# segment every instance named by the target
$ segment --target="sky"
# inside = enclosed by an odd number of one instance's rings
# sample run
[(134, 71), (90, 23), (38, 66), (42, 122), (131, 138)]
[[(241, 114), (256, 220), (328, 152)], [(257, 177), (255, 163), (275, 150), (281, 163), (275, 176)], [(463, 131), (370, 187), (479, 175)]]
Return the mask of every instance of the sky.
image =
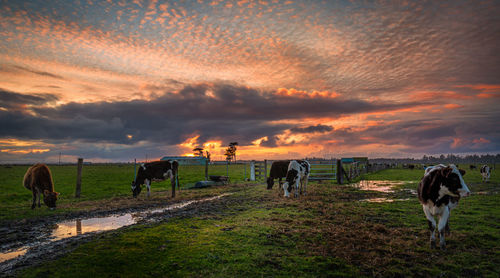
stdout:
[(418, 157), (435, 154), (500, 153), (500, 1), (234, 1), (88, 0), (34, 1), (0, 0), (0, 163), (41, 162), (73, 162), (80, 156), (87, 161), (106, 162), (154, 160), (166, 155), (190, 155), (197, 146), (210, 152), (213, 159), (223, 159), (224, 150), (230, 142), (238, 142), (237, 159), (276, 159), (314, 157)]

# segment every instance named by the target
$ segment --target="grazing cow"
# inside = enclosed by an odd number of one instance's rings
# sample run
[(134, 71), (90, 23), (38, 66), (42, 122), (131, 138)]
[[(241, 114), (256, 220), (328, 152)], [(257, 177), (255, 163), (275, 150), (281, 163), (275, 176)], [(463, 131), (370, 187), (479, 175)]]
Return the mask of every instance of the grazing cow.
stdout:
[(293, 185), (295, 185), (295, 190), (294, 194), (296, 198), (300, 193), (304, 192), (306, 196), (306, 191), (308, 179), (310, 171), (310, 163), (304, 160), (302, 161), (292, 160), (289, 164), (286, 176), (286, 180), (283, 184), (284, 194), (285, 197), (289, 197), (289, 194), (293, 188)]
[(272, 189), (272, 188), (274, 184), (274, 179), (279, 179), (279, 184), (281, 188), (281, 179), (286, 177), (286, 176), (290, 162), (289, 160), (283, 160), (281, 161), (274, 161), (271, 166), (269, 178), (268, 176), (267, 181), (267, 190)]
[(409, 163), (408, 168), (412, 170), (415, 169), (415, 165), (414, 164), (410, 164)]
[(476, 166), (471, 164), (469, 167), (470, 167), (470, 170), (473, 170), (478, 168)]
[(482, 181), (485, 182), (489, 182), (490, 174), (491, 171), (489, 166), (488, 165), (484, 165), (480, 168), (480, 172), (482, 176)]
[(439, 218), (438, 230), (440, 238), (440, 248), (445, 250), (445, 232), (449, 233), (449, 226), (448, 222), (451, 209), (455, 208), (458, 204), (460, 197), (465, 197), (470, 195), (470, 191), (464, 181), (462, 176), (465, 174), (465, 170), (459, 169), (453, 164), (447, 166), (440, 164), (441, 165), (427, 167), (418, 188), (418, 198), (423, 207), (424, 212), (428, 221), (430, 232), (430, 238), (431, 248), (435, 248), (435, 238), (434, 233), (436, 226), (435, 215)]
[(175, 197), (175, 183), (179, 181), (177, 179), (178, 175), (178, 161), (159, 161), (142, 164), (138, 169), (136, 179), (132, 183), (132, 189), (133, 197), (137, 197), (141, 191), (141, 185), (146, 183), (147, 191), (147, 197), (151, 196), (150, 195), (150, 185), (152, 181), (162, 181), (168, 178), (170, 178), (172, 186), (172, 197)]
[(40, 195), (43, 194), (43, 200), (46, 205), (51, 209), (56, 209), (56, 203), (59, 193), (55, 192), (52, 178), (51, 173), (47, 165), (38, 163), (30, 167), (27, 171), (24, 177), (23, 182), (24, 187), (32, 191), (32, 196), (33, 196), (31, 209), (34, 209), (35, 207), (36, 198), (38, 197), (38, 207), (40, 207)]

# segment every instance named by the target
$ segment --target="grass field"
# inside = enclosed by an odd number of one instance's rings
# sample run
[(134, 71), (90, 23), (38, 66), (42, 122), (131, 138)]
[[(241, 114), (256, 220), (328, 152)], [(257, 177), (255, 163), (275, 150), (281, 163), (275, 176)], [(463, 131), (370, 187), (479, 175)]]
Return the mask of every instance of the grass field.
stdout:
[[(82, 189), (80, 198), (74, 198), (77, 170), (75, 165), (49, 165), (53, 178), (55, 190), (61, 194), (57, 202), (58, 209), (54, 211), (49, 211), (42, 201), (42, 209), (29, 210), (33, 194), (22, 185), (24, 175), (29, 166), (0, 166), (0, 184), (2, 189), (0, 193), (0, 220), (9, 219), (37, 217), (88, 209), (86, 206), (81, 206), (84, 202), (132, 196), (130, 184), (134, 178), (134, 164), (126, 164), (120, 165), (110, 164), (108, 165), (84, 165), (82, 172)], [(205, 179), (204, 166), (180, 166), (179, 173), (179, 182), (182, 188), (193, 186), (196, 182)], [(232, 182), (240, 182), (244, 180), (246, 170), (246, 177), (249, 177), (249, 168), (239, 164), (229, 166), (229, 175)], [(171, 190), (170, 181), (154, 182), (151, 187), (152, 192), (162, 192), (164, 198), (171, 195), (167, 191)], [(226, 175), (227, 169), (225, 165), (209, 165), (209, 175)], [(145, 195), (145, 188), (140, 195)]]
[[(299, 199), (285, 199), (278, 196), (277, 190), (269, 191), (262, 185), (244, 183), (232, 186), (233, 194), (214, 204), (209, 209), (192, 216), (174, 217), (161, 223), (135, 226), (108, 233), (101, 238), (81, 245), (73, 251), (55, 261), (24, 270), (20, 275), (27, 277), (65, 277), (71, 272), (71, 276), (124, 277), (148, 276), (161, 277), (208, 276), (212, 277), (245, 276), (253, 277), (272, 276), (285, 277), (368, 276), (399, 277), (403, 276), (452, 277), (499, 277), (500, 270), (500, 170), (494, 170), (490, 183), (482, 183), (478, 171), (468, 171), (464, 178), (473, 193), (471, 197), (464, 199), (449, 219), (452, 233), (447, 239), (447, 251), (429, 249), (427, 222), (416, 197), (403, 201), (376, 203), (359, 201), (367, 198), (380, 196), (381, 192), (365, 192), (349, 186), (324, 183), (311, 183), (308, 195)], [(363, 176), (368, 180), (398, 180), (409, 181), (400, 187), (415, 189), (422, 174), (422, 170), (391, 169)], [(86, 198), (104, 198), (108, 193), (97, 193)], [(119, 194), (129, 195), (128, 187)], [(23, 210), (30, 211), (27, 201)], [(202, 189), (197, 192), (206, 192), (213, 189)], [(123, 183), (128, 186), (128, 179), (124, 178)], [(225, 187), (219, 187), (221, 193)]]

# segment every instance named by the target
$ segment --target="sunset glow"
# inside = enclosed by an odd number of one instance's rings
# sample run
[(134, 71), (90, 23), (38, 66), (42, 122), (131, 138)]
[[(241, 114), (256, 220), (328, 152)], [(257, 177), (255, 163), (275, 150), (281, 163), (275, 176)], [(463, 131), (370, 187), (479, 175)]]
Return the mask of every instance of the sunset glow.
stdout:
[(0, 1), (0, 161), (5, 163), (67, 160), (72, 162), (77, 156), (92, 161), (132, 161), (136, 158), (158, 159), (164, 156), (185, 155), (194, 156), (193, 149), (199, 147), (210, 153), (213, 159), (224, 159), (224, 152), (230, 142), (238, 142), (238, 159), (263, 159), (358, 156), (381, 157), (419, 157), (425, 154), (458, 153), (500, 153), (500, 70), (499, 3), (494, 1), (428, 1), (375, 2), (343, 1), (180, 1), (143, 0), (131, 1), (6, 1)]

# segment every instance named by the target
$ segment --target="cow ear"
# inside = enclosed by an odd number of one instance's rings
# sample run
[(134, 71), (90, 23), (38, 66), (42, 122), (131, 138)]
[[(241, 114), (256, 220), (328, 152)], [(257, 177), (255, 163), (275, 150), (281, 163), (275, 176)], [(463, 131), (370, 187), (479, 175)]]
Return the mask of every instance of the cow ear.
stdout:
[(466, 171), (462, 169), (459, 169), (459, 171), (463, 177), (465, 175)]

